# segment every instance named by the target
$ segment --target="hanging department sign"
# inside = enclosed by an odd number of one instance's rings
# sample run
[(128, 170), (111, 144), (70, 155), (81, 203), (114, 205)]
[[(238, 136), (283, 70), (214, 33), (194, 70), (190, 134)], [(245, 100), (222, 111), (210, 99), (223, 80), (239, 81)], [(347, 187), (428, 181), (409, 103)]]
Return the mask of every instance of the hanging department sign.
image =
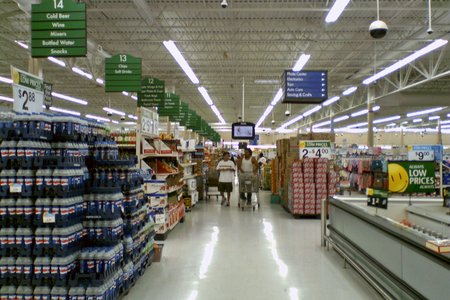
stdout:
[(301, 159), (310, 158), (331, 158), (331, 141), (321, 141), (317, 140), (319, 141), (300, 141), (299, 143), (300, 153), (300, 157)]
[(33, 4), (31, 14), (31, 57), (82, 57), (86, 56), (87, 52), (86, 23), (86, 3), (76, 3), (72, 0), (42, 0), (42, 4)]
[(13, 109), (15, 112), (28, 113), (39, 113), (43, 112), (44, 96), (44, 83), (42, 78), (36, 76), (20, 70), (13, 67), (11, 67), (11, 71), (13, 83), (12, 85), (13, 89), (13, 99), (14, 97)]
[(105, 59), (105, 92), (120, 92), (124, 91), (131, 92), (141, 92), (142, 59), (126, 54), (119, 54)]
[(165, 97), (165, 82), (161, 80), (152, 77), (148, 77), (141, 80), (141, 92), (138, 93), (138, 107), (157, 107), (164, 101)]
[(436, 188), (435, 185), (436, 181), (435, 176), (435, 166), (434, 162), (424, 162), (402, 161), (396, 161), (394, 162), (389, 162), (388, 165), (389, 191), (395, 193), (429, 193), (434, 192)]

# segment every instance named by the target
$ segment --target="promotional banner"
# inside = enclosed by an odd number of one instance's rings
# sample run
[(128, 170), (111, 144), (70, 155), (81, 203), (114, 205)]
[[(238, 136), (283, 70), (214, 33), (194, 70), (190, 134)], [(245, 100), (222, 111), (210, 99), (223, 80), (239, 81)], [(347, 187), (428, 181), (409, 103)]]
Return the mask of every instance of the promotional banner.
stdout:
[(388, 162), (389, 191), (395, 193), (430, 193), (435, 191), (435, 185), (436, 181), (435, 176), (435, 162), (425, 162), (403, 161), (397, 161), (393, 162)]

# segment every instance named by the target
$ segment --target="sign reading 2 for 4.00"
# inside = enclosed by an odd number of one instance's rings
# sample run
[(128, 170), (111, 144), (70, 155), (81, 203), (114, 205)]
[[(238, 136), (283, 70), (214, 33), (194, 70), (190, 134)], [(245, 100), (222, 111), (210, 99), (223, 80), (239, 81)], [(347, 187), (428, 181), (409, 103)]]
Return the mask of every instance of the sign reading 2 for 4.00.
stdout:
[(310, 158), (331, 158), (331, 142), (329, 141), (300, 141), (299, 145), (300, 151), (300, 157), (301, 159)]
[(30, 113), (38, 113), (43, 112), (44, 90), (44, 84), (42, 78), (33, 75), (17, 69), (11, 66), (11, 71), (13, 82), (13, 99), (14, 97), (13, 109), (15, 112)]

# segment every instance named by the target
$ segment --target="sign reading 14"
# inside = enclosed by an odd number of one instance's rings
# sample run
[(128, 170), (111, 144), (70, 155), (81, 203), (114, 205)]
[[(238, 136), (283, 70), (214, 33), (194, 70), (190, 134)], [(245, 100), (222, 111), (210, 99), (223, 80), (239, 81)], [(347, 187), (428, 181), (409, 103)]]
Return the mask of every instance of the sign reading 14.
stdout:
[(64, 4), (63, 0), (53, 0), (54, 4), (54, 8), (57, 9), (64, 9)]

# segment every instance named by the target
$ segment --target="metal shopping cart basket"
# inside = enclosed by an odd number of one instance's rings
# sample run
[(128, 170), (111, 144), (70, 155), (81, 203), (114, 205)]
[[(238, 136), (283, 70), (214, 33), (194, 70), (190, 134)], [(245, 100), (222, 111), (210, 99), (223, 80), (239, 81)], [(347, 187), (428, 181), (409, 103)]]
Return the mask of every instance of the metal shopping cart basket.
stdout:
[(208, 171), (206, 182), (206, 196), (208, 200), (212, 197), (210, 196), (215, 196), (217, 202), (220, 195), (220, 193), (218, 189), (219, 173), (217, 170), (210, 168)]
[(249, 174), (243, 173), (239, 173), (239, 193), (253, 193), (251, 203), (247, 203), (246, 199), (240, 198), (238, 205), (244, 212), (245, 207), (250, 207), (254, 210), (260, 206), (259, 201), (259, 177), (250, 172)]

